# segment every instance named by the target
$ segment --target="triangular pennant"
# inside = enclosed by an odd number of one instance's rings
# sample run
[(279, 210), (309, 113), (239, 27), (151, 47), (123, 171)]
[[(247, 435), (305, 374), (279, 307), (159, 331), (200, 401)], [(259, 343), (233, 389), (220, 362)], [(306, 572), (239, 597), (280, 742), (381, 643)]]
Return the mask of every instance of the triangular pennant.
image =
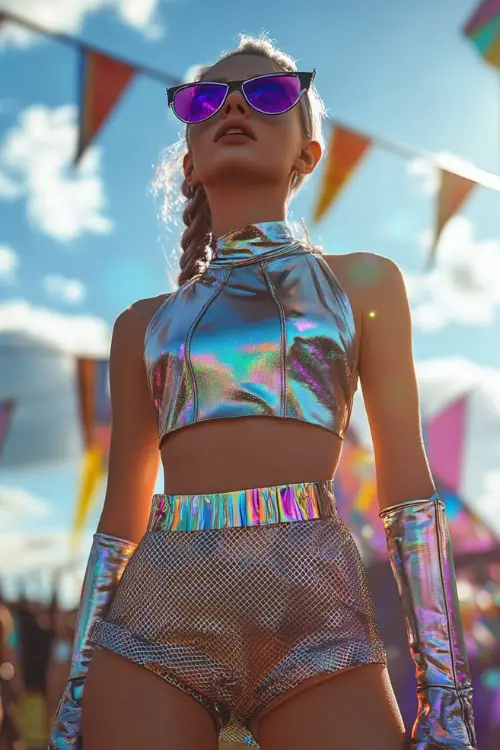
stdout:
[(75, 162), (78, 162), (82, 155), (106, 120), (131, 81), (136, 71), (133, 66), (96, 51), (82, 50), (81, 55), (79, 124), (79, 140)]
[(9, 399), (0, 403), (0, 455), (1, 457), (2, 451), (11, 422), (15, 406), (15, 400)]
[(93, 446), (96, 414), (94, 405), (95, 401), (95, 360), (90, 358), (79, 358), (77, 361), (77, 378), (81, 425), (84, 445), (85, 449), (89, 449)]
[(99, 446), (95, 446), (85, 451), (79, 492), (76, 504), (72, 543), (73, 548), (79, 539), (92, 505), (95, 494), (105, 473), (105, 469), (101, 450)]
[(500, 38), (500, 15), (495, 19), (489, 23), (479, 27), (470, 33), (469, 37), (483, 57), (489, 62), (495, 66), (496, 52)]
[(424, 427), (424, 436), (429, 464), (434, 476), (454, 493), (460, 493), (467, 425), (467, 418), (469, 399), (468, 394), (455, 401), (431, 419), (427, 421)]
[(320, 193), (314, 214), (314, 221), (318, 222), (346, 185), (373, 141), (368, 137), (335, 124), (333, 131), (331, 142), (328, 149)]
[(479, 7), (474, 12), (467, 23), (464, 30), (467, 35), (469, 35), (479, 27), (483, 26), (495, 18), (496, 14), (500, 15), (500, 0), (485, 0), (485, 2), (480, 3)]
[[(496, 68), (500, 70), (500, 28), (498, 33), (490, 47), (485, 56), (486, 61), (492, 65)], [(499, 20), (499, 27), (500, 25), (500, 18)]]
[(77, 373), (80, 413), (85, 454), (84, 455), (83, 470), (80, 489), (76, 505), (73, 543), (77, 538), (82, 530), (99, 484), (107, 469), (111, 429), (111, 408), (109, 390), (109, 359), (78, 358), (77, 363)]
[(476, 181), (458, 174), (441, 169), (441, 183), (437, 200), (437, 207), (436, 224), (433, 245), (430, 252), (429, 263), (431, 266), (435, 261), (437, 250), (437, 246), (443, 229), (447, 223), (461, 208), (477, 184)]
[(500, 540), (487, 521), (478, 515), (469, 504), (465, 502), (459, 492), (455, 492), (436, 477), (435, 482), (438, 492), (446, 507), (446, 513), (452, 538), (454, 553), (462, 555), (488, 551), (494, 548), (499, 548)]
[(103, 435), (110, 430), (111, 416), (111, 407), (109, 389), (109, 359), (79, 358), (77, 362), (77, 374), (80, 414), (84, 445), (87, 450), (99, 443), (104, 452), (106, 452), (106, 441), (103, 442)]

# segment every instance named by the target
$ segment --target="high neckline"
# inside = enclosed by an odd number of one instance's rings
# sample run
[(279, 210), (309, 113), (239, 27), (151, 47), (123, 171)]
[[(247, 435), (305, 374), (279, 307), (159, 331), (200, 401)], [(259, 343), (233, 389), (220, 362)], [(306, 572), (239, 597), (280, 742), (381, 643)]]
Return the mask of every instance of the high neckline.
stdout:
[(251, 224), (231, 231), (221, 236), (211, 244), (212, 252), (212, 263), (226, 263), (250, 261), (254, 257), (259, 257), (274, 251), (281, 251), (298, 241), (294, 235), (290, 226), (284, 219), (280, 221), (270, 221)]

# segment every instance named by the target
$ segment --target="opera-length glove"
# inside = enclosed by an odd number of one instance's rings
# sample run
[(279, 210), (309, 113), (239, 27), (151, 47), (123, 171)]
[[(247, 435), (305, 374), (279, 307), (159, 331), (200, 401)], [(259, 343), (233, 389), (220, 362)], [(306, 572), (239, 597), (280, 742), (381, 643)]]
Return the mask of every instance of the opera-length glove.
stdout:
[(92, 628), (95, 622), (105, 615), (124, 570), (137, 545), (131, 542), (103, 533), (95, 533), (87, 566), (77, 618), (69, 678), (59, 704), (52, 729), (49, 744), (49, 750), (78, 750), (82, 747), (81, 734), (81, 710), (84, 685), (93, 649), (90, 638)]
[(451, 545), (444, 504), (436, 493), (427, 499), (403, 503), (386, 508), (380, 513), (385, 529), (390, 562), (402, 605), (411, 655), (416, 667), (418, 711), (411, 735), (411, 747), (415, 750), (477, 750), (472, 703), (472, 690), (469, 667), (465, 649)]

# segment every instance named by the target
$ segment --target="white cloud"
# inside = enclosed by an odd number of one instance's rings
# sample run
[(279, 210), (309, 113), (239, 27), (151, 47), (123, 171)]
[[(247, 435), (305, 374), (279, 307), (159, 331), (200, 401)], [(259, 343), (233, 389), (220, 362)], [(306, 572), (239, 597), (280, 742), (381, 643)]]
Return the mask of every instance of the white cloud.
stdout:
[[(469, 359), (458, 357), (416, 362), (422, 417), (424, 421), (435, 415), (456, 399), (470, 393), (461, 491), (464, 499), (500, 535), (500, 431), (500, 370), (481, 366)], [(355, 398), (353, 413), (353, 425), (362, 440), (367, 446), (371, 446), (370, 432), (361, 392)]]
[(9, 246), (0, 244), (0, 282), (9, 283), (14, 283), (16, 280), (16, 276), (19, 264), (19, 257)]
[(101, 234), (109, 233), (114, 228), (111, 220), (103, 214), (106, 204), (104, 188), (100, 173), (101, 151), (95, 146), (87, 151), (77, 169), (72, 166), (77, 140), (76, 107), (64, 106), (53, 109), (40, 105), (34, 105), (21, 112), (17, 125), (6, 134), (0, 149), (0, 198), (11, 199), (25, 197), (28, 217), (38, 229), (60, 241), (71, 241), (86, 232)]
[[(28, 573), (35, 573), (63, 571), (70, 572), (70, 538), (69, 529), (57, 529), (37, 531), (9, 531), (9, 533), (0, 533), (0, 568), (3, 577), (17, 576)], [(82, 551), (78, 556), (76, 563), (76, 571), (81, 582), (82, 563), (89, 554), (91, 543), (91, 535), (86, 533), (82, 546)], [(75, 585), (74, 593), (77, 597), (79, 587)]]
[(48, 295), (55, 299), (71, 304), (79, 304), (85, 299), (87, 291), (85, 285), (80, 281), (76, 279), (72, 279), (56, 274), (49, 274), (42, 279), (42, 283)]
[(21, 518), (36, 518), (47, 516), (49, 512), (47, 503), (21, 487), (0, 486), (0, 525), (3, 531), (9, 525), (15, 524)]
[(470, 162), (452, 153), (442, 152), (435, 155), (433, 161), (418, 157), (408, 162), (407, 170), (410, 175), (418, 179), (421, 191), (427, 195), (434, 195), (438, 192), (440, 181), (440, 169), (456, 173), (493, 189), (500, 190), (500, 176), (480, 169)]
[[(42, 0), (2, 0), (2, 9), (9, 11), (18, 16), (37, 23), (46, 28), (69, 33), (77, 33), (81, 31), (88, 15), (104, 10), (114, 11), (122, 22), (150, 38), (157, 38), (163, 34), (164, 29), (156, 19), (161, 0)], [(17, 24), (5, 24), (0, 42), (1, 45), (11, 44), (22, 47), (43, 41), (46, 37), (40, 36)]]
[[(500, 306), (500, 240), (494, 239), (479, 240), (475, 236), (473, 224), (466, 218), (458, 216), (453, 218), (444, 229), (438, 245), (436, 266), (429, 271), (418, 273), (406, 273), (405, 278), (412, 307), (413, 323), (414, 327), (426, 331), (437, 331), (452, 323), (489, 325)], [(423, 239), (423, 245), (428, 239), (426, 235)]]
[(9, 471), (52, 468), (57, 465), (68, 465), (81, 460), (82, 442), (74, 356), (108, 357), (111, 333), (107, 321), (88, 315), (65, 315), (46, 308), (35, 306), (20, 298), (0, 305), (0, 346), (2, 353), (0, 388), (0, 399), (13, 398), (17, 403), (2, 453), (2, 470)]
[(35, 346), (47, 346), (58, 351), (62, 354), (75, 354), (85, 356), (106, 356), (109, 352), (110, 332), (108, 324), (102, 319), (89, 315), (64, 315), (47, 308), (37, 307), (25, 300), (20, 299), (10, 301), (0, 305), (0, 333), (16, 334), (16, 338), (23, 337), (32, 342), (36, 342)]

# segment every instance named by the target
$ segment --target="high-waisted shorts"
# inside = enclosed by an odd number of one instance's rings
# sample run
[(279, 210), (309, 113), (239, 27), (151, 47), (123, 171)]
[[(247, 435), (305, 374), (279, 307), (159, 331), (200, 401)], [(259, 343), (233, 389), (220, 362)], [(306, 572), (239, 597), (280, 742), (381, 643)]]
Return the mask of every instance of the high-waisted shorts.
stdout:
[(256, 746), (256, 722), (260, 714), (300, 689), (300, 685), (311, 678), (323, 679), (342, 670), (369, 663), (386, 663), (386, 654), (379, 630), (368, 581), (356, 544), (338, 513), (330, 480), (203, 495), (154, 495), (148, 529), (126, 568), (105, 619), (96, 623), (91, 637), (95, 645), (113, 651), (149, 669), (202, 703), (214, 718), (220, 741), (231, 741)]

